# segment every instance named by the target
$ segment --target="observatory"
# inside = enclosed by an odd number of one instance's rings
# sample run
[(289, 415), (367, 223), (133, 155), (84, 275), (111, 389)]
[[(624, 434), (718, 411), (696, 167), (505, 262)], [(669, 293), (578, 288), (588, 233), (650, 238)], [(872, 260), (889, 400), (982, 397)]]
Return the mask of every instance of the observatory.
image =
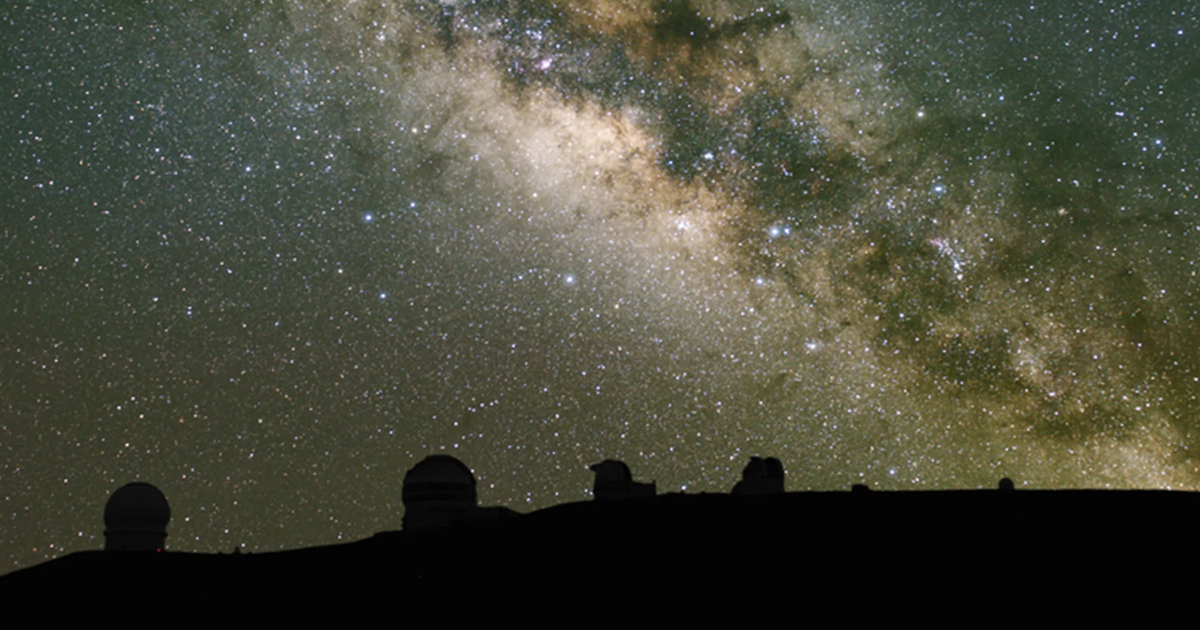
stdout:
[(106, 551), (119, 551), (162, 552), (167, 534), (166, 529), (170, 519), (170, 507), (164, 494), (156, 486), (143, 482), (133, 482), (120, 487), (108, 500), (104, 512)]

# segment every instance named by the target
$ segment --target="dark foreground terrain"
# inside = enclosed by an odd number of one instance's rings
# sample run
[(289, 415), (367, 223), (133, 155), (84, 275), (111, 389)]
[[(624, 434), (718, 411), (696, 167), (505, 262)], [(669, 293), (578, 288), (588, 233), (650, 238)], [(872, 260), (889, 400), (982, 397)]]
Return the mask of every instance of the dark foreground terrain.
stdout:
[(639, 602), (701, 610), (714, 603), (745, 605), (849, 606), (842, 613), (876, 615), (877, 609), (855, 610), (855, 602), (970, 603), (973, 608), (1043, 599), (1066, 605), (1085, 592), (1092, 604), (1128, 587), (1153, 588), (1175, 584), (1198, 557), (1191, 534), (1200, 512), (1200, 495), (1165, 491), (1008, 491), (864, 492), (793, 493), (756, 497), (666, 494), (651, 498), (566, 504), (528, 514), (431, 532), (387, 532), (353, 543), (272, 553), (230, 554), (81, 552), (1, 577), (3, 599), (18, 603), (22, 595), (88, 598), (109, 602), (138, 601), (155, 606), (188, 602), (251, 601), (293, 616), (314, 608), (392, 604), (449, 606), (446, 614), (482, 613), (469, 602), (511, 603), (515, 610), (537, 609), (546, 604), (623, 609)]

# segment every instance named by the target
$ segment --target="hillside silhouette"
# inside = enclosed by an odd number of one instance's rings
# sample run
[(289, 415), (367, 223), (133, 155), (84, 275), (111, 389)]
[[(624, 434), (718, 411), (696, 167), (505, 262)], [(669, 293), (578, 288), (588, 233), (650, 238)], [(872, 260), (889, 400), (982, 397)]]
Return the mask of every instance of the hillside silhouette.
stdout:
[(1009, 479), (1000, 480), (995, 489), (883, 492), (861, 486), (832, 492), (784, 492), (784, 465), (776, 458), (752, 458), (732, 493), (654, 494), (654, 484), (634, 481), (626, 464), (610, 459), (595, 466), (594, 500), (563, 504), (525, 514), (501, 507), (478, 506), (471, 469), (455, 458), (434, 454), (413, 467), (405, 477), (403, 529), (344, 544), (266, 553), (205, 554), (162, 550), (170, 513), (165, 496), (150, 484), (132, 483), (114, 492), (105, 511), (106, 549), (71, 554), (0, 578), (0, 592), (9, 595), (81, 592), (105, 600), (176, 598), (277, 597), (300, 592), (381, 602), (397, 593), (438, 602), (478, 596), (501, 599), (580, 596), (594, 603), (713, 589), (735, 599), (776, 598), (784, 591), (804, 594), (805, 601), (846, 604), (873, 593), (896, 601), (953, 595), (960, 597), (1020, 587), (1111, 576), (1152, 575), (1193, 559), (1196, 552), (1167, 533), (1196, 521), (1200, 496), (1186, 491), (1017, 490)]

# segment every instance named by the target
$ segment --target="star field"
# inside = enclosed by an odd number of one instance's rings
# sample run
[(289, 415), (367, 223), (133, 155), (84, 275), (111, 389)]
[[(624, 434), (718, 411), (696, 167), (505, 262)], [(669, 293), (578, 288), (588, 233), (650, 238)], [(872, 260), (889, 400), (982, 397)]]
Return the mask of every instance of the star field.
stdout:
[(475, 470), (481, 503), (529, 510), (590, 497), (590, 463), (617, 457), (663, 491), (728, 492), (752, 454), (783, 460), (790, 489), (991, 487), (1004, 475), (1029, 486), (1200, 489), (1200, 372), (1196, 262), (1200, 249), (1199, 19), (1187, 2), (867, 2), (639, 2), (631, 0), (287, 2), (29, 3), (2, 11), (7, 63), (0, 70), (5, 197), (0, 236), (0, 542), (8, 571), (100, 544), (107, 494), (133, 479), (155, 483), (171, 502), (170, 550), (261, 551), (351, 540), (400, 527), (403, 472), (430, 453), (453, 454)]

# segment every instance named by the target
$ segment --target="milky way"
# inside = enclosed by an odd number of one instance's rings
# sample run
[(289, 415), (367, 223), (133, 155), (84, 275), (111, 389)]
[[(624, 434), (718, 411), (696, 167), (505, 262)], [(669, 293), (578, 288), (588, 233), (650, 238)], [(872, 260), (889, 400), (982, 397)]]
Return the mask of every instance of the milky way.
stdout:
[(102, 506), (111, 490), (134, 479), (156, 483), (172, 501), (171, 550), (266, 550), (350, 540), (400, 527), (403, 472), (431, 452), (451, 453), (474, 468), (481, 503), (528, 510), (589, 497), (590, 463), (614, 456), (663, 491), (729, 491), (751, 454), (780, 457), (791, 489), (992, 487), (1003, 475), (1030, 487), (1150, 487), (1200, 489), (1200, 372), (1196, 262), (1200, 240), (1200, 22), (1186, 2), (642, 2), (610, 0), (325, 3), (294, 0), (269, 3), (197, 2), (29, 4), (4, 10), (6, 62), (1, 70), (5, 197), (0, 246), (0, 496), (0, 541), (10, 569), (100, 544)]

